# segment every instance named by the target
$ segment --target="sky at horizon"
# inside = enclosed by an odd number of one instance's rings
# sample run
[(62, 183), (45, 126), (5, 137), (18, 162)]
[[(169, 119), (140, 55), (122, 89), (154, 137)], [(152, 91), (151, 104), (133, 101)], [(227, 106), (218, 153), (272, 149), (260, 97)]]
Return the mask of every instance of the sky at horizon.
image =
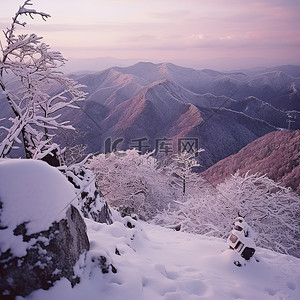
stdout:
[[(166, 61), (188, 66), (195, 66), (209, 64), (220, 68), (237, 67), (253, 67), (261, 65), (300, 64), (300, 0), (294, 0), (222, 0), (120, 0), (33, 0), (33, 8), (50, 14), (51, 18), (45, 22), (38, 18), (34, 20), (27, 18), (27, 30), (44, 37), (44, 41), (54, 49), (62, 52), (65, 57), (70, 58), (116, 57), (123, 59), (133, 59), (156, 62)], [(1, 0), (0, 19), (0, 29), (5, 29), (19, 6), (24, 2), (20, 0)]]

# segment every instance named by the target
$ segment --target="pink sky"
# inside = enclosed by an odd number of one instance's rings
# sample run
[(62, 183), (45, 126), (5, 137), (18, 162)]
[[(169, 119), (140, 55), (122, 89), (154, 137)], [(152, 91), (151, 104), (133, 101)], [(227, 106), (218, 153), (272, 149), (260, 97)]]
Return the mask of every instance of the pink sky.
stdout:
[[(50, 44), (54, 49), (59, 50), (67, 57), (104, 57), (133, 58), (150, 61), (167, 61), (191, 66), (211, 63), (213, 67), (217, 64), (220, 68), (245, 66), (293, 63), (300, 64), (300, 0), (267, 0), (263, 1), (247, 0), (113, 0), (33, 0), (34, 8), (51, 14), (52, 18), (45, 22), (39, 20), (29, 21), (28, 30), (44, 37), (46, 43)], [(18, 0), (2, 1), (0, 15), (0, 28), (4, 29), (16, 9), (23, 2)]]

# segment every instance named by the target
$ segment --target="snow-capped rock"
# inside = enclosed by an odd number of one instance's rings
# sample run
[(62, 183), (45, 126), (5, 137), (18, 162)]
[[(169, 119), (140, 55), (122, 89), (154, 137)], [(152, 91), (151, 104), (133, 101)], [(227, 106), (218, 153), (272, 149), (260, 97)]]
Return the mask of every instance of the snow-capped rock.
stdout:
[(109, 224), (113, 223), (113, 214), (111, 209), (110, 209), (96, 183), (95, 177), (93, 173), (82, 165), (80, 164), (76, 164), (71, 166), (63, 168), (62, 170), (73, 185), (78, 199), (78, 205), (81, 211), (85, 218), (88, 218), (100, 223), (104, 223)]
[(67, 180), (58, 170), (41, 161), (27, 160), (17, 160), (1, 159), (0, 164), (0, 269), (1, 275), (0, 288), (3, 299), (14, 299), (16, 295), (25, 296), (37, 289), (48, 289), (57, 280), (65, 276), (74, 286), (78, 281), (73, 269), (76, 263), (90, 247), (86, 231), (86, 226), (81, 215), (75, 206), (70, 205), (76, 198), (73, 186)]

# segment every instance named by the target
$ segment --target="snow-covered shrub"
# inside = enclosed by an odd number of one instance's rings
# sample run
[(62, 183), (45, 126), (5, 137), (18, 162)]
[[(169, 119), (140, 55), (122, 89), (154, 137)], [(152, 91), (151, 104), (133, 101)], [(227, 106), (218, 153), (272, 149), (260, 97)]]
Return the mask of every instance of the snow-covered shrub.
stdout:
[(257, 233), (257, 237), (256, 241), (257, 245), (280, 252), (285, 253), (300, 257), (300, 200), (299, 196), (289, 188), (283, 186), (265, 176), (253, 175), (246, 174), (243, 178), (236, 173), (233, 177), (218, 185), (217, 188), (220, 193), (230, 201), (231, 205), (240, 216), (245, 216), (247, 222)]
[(137, 150), (133, 149), (117, 153), (119, 154), (112, 153), (108, 155), (102, 154), (92, 158), (87, 165), (95, 174), (97, 183), (105, 198), (111, 206), (117, 208), (122, 213), (126, 214), (126, 212), (133, 213), (144, 219), (148, 219), (154, 216), (158, 211), (163, 209), (167, 204), (173, 200), (173, 192), (170, 186), (169, 178), (163, 174), (163, 169), (158, 169), (157, 163), (156, 159), (149, 154), (140, 155)]
[(265, 176), (251, 175), (247, 174), (242, 177), (235, 173), (231, 178), (220, 184), (216, 188), (204, 184), (197, 195), (186, 197), (182, 202), (176, 201), (176, 208), (170, 208), (165, 210), (154, 218), (154, 222), (168, 226), (173, 226), (180, 223), (182, 230), (190, 232), (226, 238), (231, 227), (230, 221), (236, 217), (243, 216), (247, 222), (257, 233), (256, 245), (260, 246), (280, 252), (287, 253), (300, 257), (299, 235), (300, 229), (300, 198), (291, 190), (284, 187)]

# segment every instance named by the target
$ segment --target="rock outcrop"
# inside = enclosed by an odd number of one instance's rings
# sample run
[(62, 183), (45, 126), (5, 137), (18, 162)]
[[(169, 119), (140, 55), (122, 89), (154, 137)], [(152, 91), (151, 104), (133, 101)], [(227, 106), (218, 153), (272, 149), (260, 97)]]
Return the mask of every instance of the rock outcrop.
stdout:
[(30, 160), (12, 160), (6, 159), (0, 161), (0, 283), (1, 299), (13, 299), (17, 296), (26, 296), (38, 289), (48, 289), (58, 280), (63, 277), (67, 278), (73, 286), (79, 282), (79, 278), (74, 271), (74, 267), (78, 261), (83, 259), (90, 246), (86, 231), (86, 225), (81, 214), (76, 207), (70, 204), (76, 197), (73, 187), (61, 173), (55, 168), (51, 167), (45, 162)]
[(79, 278), (74, 274), (74, 267), (80, 256), (89, 250), (89, 241), (86, 232), (86, 226), (78, 211), (73, 205), (68, 210), (65, 218), (58, 222), (55, 222), (48, 230), (33, 234), (28, 235), (26, 231), (26, 223), (23, 223), (16, 227), (13, 234), (22, 238), (24, 242), (28, 243), (27, 254), (21, 257), (17, 257), (13, 255), (10, 249), (0, 255), (0, 269), (1, 274), (0, 289), (2, 292), (2, 299), (13, 299), (17, 296), (26, 296), (36, 289), (47, 289), (53, 285), (55, 281), (63, 277), (67, 278), (71, 282), (72, 286), (79, 282)]
[(112, 212), (107, 203), (104, 197), (98, 187), (96, 183), (95, 176), (92, 171), (80, 164), (76, 164), (63, 169), (62, 171), (67, 177), (69, 181), (74, 185), (78, 200), (78, 204), (84, 217), (94, 220), (96, 222), (100, 223), (113, 224), (113, 219)]

